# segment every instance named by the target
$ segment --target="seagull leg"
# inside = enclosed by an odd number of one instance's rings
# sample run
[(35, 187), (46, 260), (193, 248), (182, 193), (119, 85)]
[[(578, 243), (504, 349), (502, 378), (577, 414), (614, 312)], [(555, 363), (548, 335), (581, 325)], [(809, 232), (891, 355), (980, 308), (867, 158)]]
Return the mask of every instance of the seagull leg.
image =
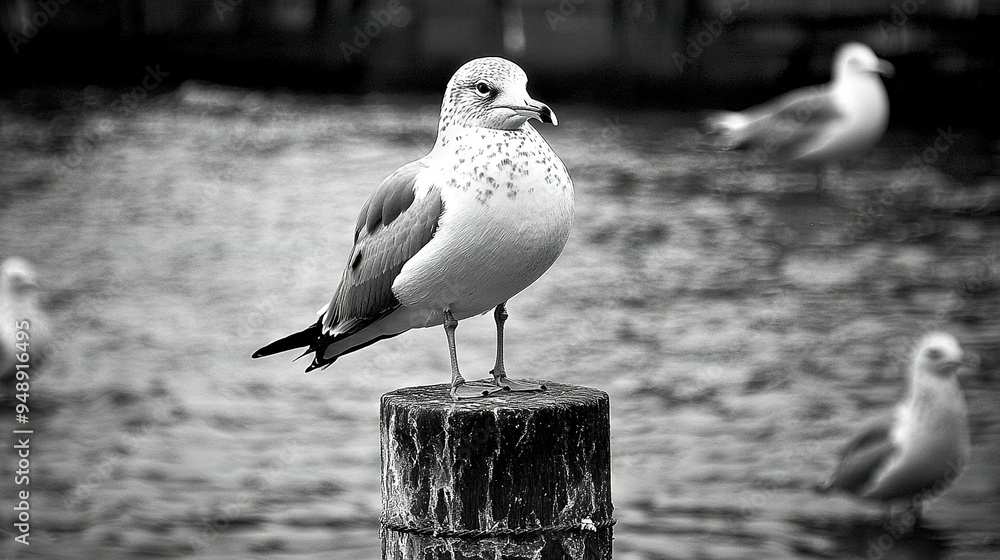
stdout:
[(492, 391), (488, 389), (473, 387), (468, 384), (459, 371), (455, 338), (455, 333), (458, 323), (449, 309), (445, 309), (443, 323), (448, 341), (452, 373), (452, 377), (450, 393), (454, 400), (465, 398), (481, 397), (487, 395)]
[(508, 316), (506, 308), (506, 302), (501, 302), (495, 309), (494, 316), (497, 328), (497, 353), (495, 366), (491, 373), (494, 377), (494, 385), (499, 390), (527, 392), (543, 391), (547, 388), (544, 385), (522, 380), (513, 380), (507, 377), (503, 360), (503, 332), (504, 324)]
[(495, 366), (491, 372), (494, 376), (495, 380), (506, 376), (503, 360), (503, 330), (506, 320), (509, 316), (506, 310), (505, 302), (496, 306), (494, 314), (497, 330), (497, 350)]
[(913, 505), (913, 510), (914, 522), (913, 527), (921, 526), (923, 509), (921, 501), (916, 501)]
[(814, 168), (814, 171), (816, 182), (814, 193), (817, 201), (820, 199), (824, 192), (826, 187), (826, 169), (822, 166), (818, 166)]
[(891, 523), (892, 519), (892, 509), (890, 501), (884, 501), (882, 505), (883, 505), (883, 513), (886, 524)]

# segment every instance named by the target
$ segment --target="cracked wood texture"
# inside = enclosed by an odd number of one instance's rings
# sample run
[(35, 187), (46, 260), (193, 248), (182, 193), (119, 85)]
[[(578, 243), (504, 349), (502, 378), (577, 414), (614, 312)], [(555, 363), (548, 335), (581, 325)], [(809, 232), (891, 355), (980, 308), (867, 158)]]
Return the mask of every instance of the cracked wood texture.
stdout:
[[(466, 530), (529, 529), (552, 526), (579, 525), (584, 518), (597, 522), (611, 518), (609, 395), (596, 389), (546, 382), (547, 391), (535, 393), (510, 393), (479, 399), (452, 401), (446, 384), (404, 388), (383, 395), (381, 402), (381, 431), (383, 516), (388, 524), (449, 531)], [(491, 537), (472, 540), (413, 533), (382, 528), (383, 560), (498, 560), (602, 560), (611, 558), (612, 527), (597, 530)]]

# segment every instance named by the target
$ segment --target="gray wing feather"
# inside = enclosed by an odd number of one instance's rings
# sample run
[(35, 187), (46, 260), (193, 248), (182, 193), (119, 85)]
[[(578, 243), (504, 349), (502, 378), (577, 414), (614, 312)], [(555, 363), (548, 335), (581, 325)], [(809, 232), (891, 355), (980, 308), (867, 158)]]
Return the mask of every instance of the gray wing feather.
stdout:
[[(331, 344), (349, 337), (387, 315), (400, 306), (390, 288), (405, 263), (430, 241), (436, 231), (442, 208), (440, 193), (433, 188), (417, 201), (414, 189), (418, 174), (428, 167), (418, 160), (403, 166), (380, 183), (361, 209), (356, 226), (353, 248), (340, 284), (319, 320), (303, 330), (284, 337), (257, 350), (252, 357), (257, 358), (296, 348), (307, 347), (303, 355), (314, 352), (316, 356), (306, 372), (331, 364), (338, 356), (325, 356), (324, 351)], [(376, 338), (364, 340), (337, 355), (356, 350), (380, 340)]]
[(751, 120), (747, 143), (754, 145), (762, 145), (782, 157), (795, 157), (795, 146), (807, 145), (825, 130), (825, 125), (844, 116), (834, 103), (826, 87), (817, 86), (797, 90), (787, 93), (761, 105), (748, 109), (743, 113)]
[(840, 489), (855, 493), (861, 492), (863, 488), (872, 482), (874, 477), (888, 462), (896, 452), (896, 448), (891, 439), (892, 421), (883, 421), (871, 426), (850, 441), (841, 453), (841, 460), (836, 470), (824, 484), (823, 489)]
[(324, 331), (338, 338), (351, 334), (384, 316), (401, 305), (391, 291), (392, 284), (406, 262), (430, 241), (436, 230), (442, 206), (439, 194), (433, 190), (417, 202), (414, 191), (414, 185), (418, 174), (427, 166), (417, 160), (403, 166), (380, 183), (361, 209), (356, 227), (354, 248), (340, 284), (323, 319)]

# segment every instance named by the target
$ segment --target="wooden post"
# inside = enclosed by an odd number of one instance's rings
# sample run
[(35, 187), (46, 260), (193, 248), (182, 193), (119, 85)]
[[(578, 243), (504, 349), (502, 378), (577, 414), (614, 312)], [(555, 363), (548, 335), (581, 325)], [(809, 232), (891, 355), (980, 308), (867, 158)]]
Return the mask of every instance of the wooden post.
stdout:
[(382, 395), (381, 406), (382, 492), (382, 555), (384, 560), (448, 560), (479, 559), (602, 560), (611, 558), (613, 511), (610, 490), (610, 450), (609, 399), (606, 393), (590, 388), (546, 382), (547, 391), (535, 393), (512, 393), (481, 399), (452, 401), (446, 384), (405, 388)]

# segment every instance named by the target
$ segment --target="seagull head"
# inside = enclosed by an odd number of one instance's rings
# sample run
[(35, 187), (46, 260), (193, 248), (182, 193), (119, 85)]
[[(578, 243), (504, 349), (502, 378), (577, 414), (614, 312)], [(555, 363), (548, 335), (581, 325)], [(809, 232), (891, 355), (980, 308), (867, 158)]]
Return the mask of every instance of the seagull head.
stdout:
[(886, 60), (878, 58), (874, 52), (868, 45), (856, 41), (842, 45), (838, 50), (834, 58), (833, 73), (835, 78), (853, 75), (863, 75), (875, 73), (881, 74), (887, 77), (892, 77), (895, 71), (894, 66)]
[(34, 270), (25, 260), (17, 257), (12, 257), (5, 260), (0, 266), (0, 292), (11, 294), (20, 294), (36, 290), (37, 286)]
[(914, 370), (917, 375), (930, 375), (940, 378), (952, 378), (959, 368), (966, 364), (964, 352), (956, 338), (950, 334), (942, 332), (935, 332), (927, 335), (923, 338), (917, 348), (914, 358)]
[(519, 130), (532, 117), (544, 123), (558, 124), (556, 116), (547, 105), (531, 98), (526, 91), (527, 79), (526, 74), (517, 64), (499, 57), (473, 59), (460, 67), (450, 80), (446, 90), (442, 106), (439, 128), (442, 132), (449, 126), (479, 127), (502, 130)]

